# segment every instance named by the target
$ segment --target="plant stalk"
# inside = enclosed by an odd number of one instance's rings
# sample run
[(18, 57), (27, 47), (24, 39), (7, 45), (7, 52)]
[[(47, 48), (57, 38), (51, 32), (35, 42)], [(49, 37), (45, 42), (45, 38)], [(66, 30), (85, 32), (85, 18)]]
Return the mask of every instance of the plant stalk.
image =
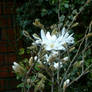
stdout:
[(51, 88), (51, 92), (54, 92), (54, 72), (52, 72), (52, 83)]

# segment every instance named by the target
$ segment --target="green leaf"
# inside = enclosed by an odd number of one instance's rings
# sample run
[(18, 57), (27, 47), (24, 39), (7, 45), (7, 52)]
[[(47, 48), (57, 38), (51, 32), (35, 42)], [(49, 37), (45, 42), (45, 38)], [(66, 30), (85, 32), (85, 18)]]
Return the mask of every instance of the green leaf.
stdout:
[(36, 78), (34, 74), (31, 78), (31, 79), (33, 82)]
[(22, 48), (20, 49), (18, 54), (21, 55), (23, 55), (25, 51), (25, 50), (26, 49)]
[(50, 0), (50, 4), (52, 4), (52, 5), (57, 3), (59, 1), (57, 0)]
[(64, 4), (65, 9), (66, 8), (69, 8), (69, 5), (68, 4)]
[(60, 17), (60, 21), (63, 22), (65, 18), (65, 16), (63, 15), (61, 16)]
[(32, 86), (30, 85), (26, 85), (26, 88), (30, 88)]
[(40, 67), (39, 69), (38, 66), (40, 64), (36, 64), (34, 68), (35, 70), (40, 71)]
[(27, 63), (28, 62), (28, 58), (24, 58), (23, 61), (23, 62)]
[(23, 82), (19, 84), (18, 83), (17, 88), (21, 88), (24, 87), (24, 83)]
[(48, 14), (48, 11), (46, 9), (42, 9), (41, 14), (41, 16), (44, 16)]
[(26, 52), (28, 53), (26, 54), (30, 54), (30, 52), (31, 52), (28, 48)]
[(84, 62), (86, 67), (88, 67), (91, 63), (92, 65), (92, 58), (88, 59)]
[(19, 80), (23, 77), (23, 76), (17, 73), (16, 74), (16, 79)]

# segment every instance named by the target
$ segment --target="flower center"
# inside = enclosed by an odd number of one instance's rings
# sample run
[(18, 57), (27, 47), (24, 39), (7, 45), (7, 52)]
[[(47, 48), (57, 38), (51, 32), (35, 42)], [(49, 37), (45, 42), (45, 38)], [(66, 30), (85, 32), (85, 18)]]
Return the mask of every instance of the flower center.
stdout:
[(54, 44), (51, 44), (50, 47), (53, 48), (54, 46)]

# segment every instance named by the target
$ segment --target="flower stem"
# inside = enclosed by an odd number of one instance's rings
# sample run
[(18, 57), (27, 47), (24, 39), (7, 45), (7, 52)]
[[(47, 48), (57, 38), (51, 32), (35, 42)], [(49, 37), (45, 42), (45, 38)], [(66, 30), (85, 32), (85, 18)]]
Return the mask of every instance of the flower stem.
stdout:
[(60, 74), (59, 76), (60, 68), (60, 62), (58, 62), (58, 67), (57, 74), (57, 78), (58, 88), (58, 92), (59, 92), (59, 87), (60, 89), (59, 84), (59, 80)]
[(51, 92), (54, 92), (54, 72), (52, 72), (52, 83), (51, 88)]
[(59, 26), (60, 22), (60, 6), (61, 0), (58, 0), (58, 29), (60, 33), (60, 24)]
[(60, 51), (59, 53), (59, 57), (58, 64), (57, 77), (58, 88), (58, 92), (61, 92), (60, 81), (60, 61), (61, 63), (60, 58)]

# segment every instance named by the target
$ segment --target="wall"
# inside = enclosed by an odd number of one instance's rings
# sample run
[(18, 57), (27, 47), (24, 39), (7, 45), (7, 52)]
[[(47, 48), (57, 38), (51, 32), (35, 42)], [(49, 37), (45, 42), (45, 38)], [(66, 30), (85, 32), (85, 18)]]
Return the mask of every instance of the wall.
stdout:
[(11, 0), (0, 0), (0, 92), (15, 92), (14, 89), (16, 89), (16, 85), (18, 84), (15, 78), (15, 76), (12, 71), (12, 67), (11, 67), (13, 63), (13, 61), (16, 61), (16, 56), (17, 58), (16, 54), (17, 46), (18, 46), (16, 42), (16, 38), (17, 40), (16, 36), (17, 32), (16, 34), (17, 31), (16, 30), (17, 26), (16, 28), (16, 22), (15, 18), (16, 14), (16, 2), (13, 0), (9, 1)]

